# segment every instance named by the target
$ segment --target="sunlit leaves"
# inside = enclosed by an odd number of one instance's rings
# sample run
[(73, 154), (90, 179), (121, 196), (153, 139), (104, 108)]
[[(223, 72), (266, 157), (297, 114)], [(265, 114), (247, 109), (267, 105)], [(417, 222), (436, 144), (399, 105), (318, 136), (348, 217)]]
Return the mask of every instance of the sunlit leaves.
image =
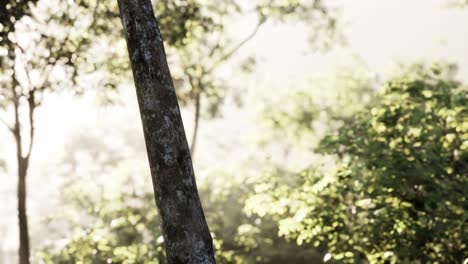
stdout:
[[(400, 68), (400, 73), (385, 84), (378, 103), (348, 119), (336, 134), (327, 136), (320, 144), (319, 151), (338, 156), (341, 161), (336, 171), (318, 175), (310, 174), (312, 179), (304, 181), (301, 185), (287, 183), (282, 180), (286, 176), (279, 174), (266, 182), (273, 183), (282, 182), (274, 188), (262, 188), (247, 201), (247, 209), (260, 215), (276, 215), (279, 219), (280, 235), (289, 238), (295, 238), (298, 244), (306, 243), (315, 247), (326, 245), (328, 257), (342, 263), (354, 263), (365, 260), (370, 262), (439, 261), (456, 263), (462, 261), (467, 249), (466, 231), (467, 190), (467, 170), (468, 158), (466, 148), (467, 135), (466, 116), (468, 102), (467, 89), (452, 79), (453, 67), (442, 64), (435, 64), (430, 66), (418, 65)], [(295, 179), (304, 179), (304, 173), (298, 173)], [(281, 200), (291, 201), (284, 205)], [(268, 212), (265, 208), (276, 208)], [(332, 180), (323, 182), (329, 176)]]
[[(110, 259), (114, 263), (166, 263), (163, 247), (163, 241), (158, 229), (153, 197), (151, 192), (135, 194), (138, 189), (130, 181), (117, 193), (108, 196), (107, 191), (101, 191), (92, 183), (73, 181), (66, 190), (64, 200), (65, 204), (72, 205), (73, 212), (78, 213), (69, 221), (72, 232), (63, 233), (66, 241), (60, 240), (39, 253), (38, 257), (46, 263), (77, 263), (81, 262), (106, 263)], [(221, 172), (213, 172), (207, 181), (202, 181), (199, 186), (205, 213), (213, 237), (217, 263), (284, 263), (288, 260), (316, 262), (319, 258), (314, 250), (306, 250), (296, 245), (295, 241), (286, 241), (277, 237), (278, 229), (274, 221), (265, 218), (261, 219), (256, 216), (244, 214), (243, 209), (245, 199), (253, 190), (252, 184), (241, 179)], [(106, 190), (111, 189), (108, 185)]]
[[(152, 194), (148, 193), (142, 198), (132, 193), (121, 192), (119, 197), (96, 197), (81, 193), (81, 199), (76, 192), (72, 196), (76, 205), (75, 209), (88, 209), (87, 213), (80, 217), (86, 219), (89, 224), (75, 227), (75, 233), (63, 248), (59, 248), (59, 252), (52, 248), (42, 253), (42, 260), (50, 259), (50, 263), (72, 263), (92, 261), (96, 263), (110, 263), (107, 261), (112, 259), (112, 263), (162, 263), (156, 260), (164, 260), (164, 249), (162, 243), (155, 243), (160, 235), (157, 231), (159, 223), (157, 217)], [(93, 202), (97, 198), (99, 202)]]

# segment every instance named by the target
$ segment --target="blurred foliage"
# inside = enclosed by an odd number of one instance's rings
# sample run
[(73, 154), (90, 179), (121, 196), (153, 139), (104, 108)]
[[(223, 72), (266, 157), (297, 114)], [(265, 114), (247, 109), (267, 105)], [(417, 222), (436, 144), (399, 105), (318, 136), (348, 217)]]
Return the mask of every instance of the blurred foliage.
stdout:
[(461, 263), (468, 252), (467, 246), (468, 192), (467, 170), (468, 164), (467, 89), (453, 79), (453, 67), (442, 64), (426, 66), (420, 64), (401, 68), (399, 75), (387, 81), (382, 90), (377, 104), (357, 113), (334, 134), (324, 137), (316, 151), (337, 156), (337, 168), (325, 172), (316, 166), (291, 176), (278, 170), (267, 173), (255, 188), (255, 193), (247, 200), (246, 211), (253, 215), (278, 217), (279, 234), (287, 238), (294, 238), (299, 245), (306, 244), (319, 249), (326, 254), (324, 259), (339, 263)]
[(356, 66), (352, 69), (347, 67), (338, 67), (329, 74), (312, 79), (305, 88), (292, 89), (285, 96), (281, 96), (273, 101), (263, 106), (260, 117), (261, 121), (267, 125), (270, 135), (262, 135), (261, 143), (275, 142), (279, 140), (286, 145), (287, 141), (291, 141), (288, 147), (298, 147), (302, 144), (309, 148), (316, 146), (312, 141), (319, 139), (324, 136), (320, 131), (326, 132), (335, 131), (344, 123), (352, 119), (356, 112), (361, 110), (375, 101), (375, 90), (377, 79), (362, 66)]
[[(292, 1), (270, 1), (258, 0), (249, 2), (248, 4), (232, 0), (223, 2), (220, 6), (218, 1), (194, 1), (205, 16), (205, 25), (189, 30), (188, 37), (183, 40), (184, 46), (173, 52), (169, 51), (177, 65), (171, 64), (171, 70), (177, 89), (178, 97), (183, 106), (194, 103), (196, 107), (202, 99), (201, 109), (204, 114), (210, 117), (216, 116), (219, 112), (219, 107), (227, 93), (229, 82), (218, 75), (219, 68), (228, 61), (247, 43), (253, 38), (262, 26), (269, 22), (295, 22), (300, 21), (307, 24), (315, 35), (313, 43), (326, 43), (330, 44), (338, 39), (341, 35), (336, 24), (338, 12), (328, 7), (320, 0)], [(242, 33), (240, 38), (229, 33), (230, 27), (229, 21), (233, 19), (250, 19), (254, 20), (250, 30)], [(249, 72), (255, 64), (255, 56), (249, 56), (241, 63), (240, 68), (245, 72)]]
[(117, 196), (93, 196), (77, 188), (80, 184), (75, 184), (74, 188), (69, 189), (64, 200), (74, 205), (74, 210), (78, 211), (83, 226), (73, 228), (73, 234), (66, 242), (66, 246), (60, 250), (60, 254), (54, 255), (49, 252), (41, 252), (37, 255), (46, 263), (160, 263), (156, 259), (164, 259), (164, 252), (163, 243), (158, 232), (159, 228), (154, 205), (154, 197), (151, 192), (139, 197), (135, 191), (123, 191)]
[[(96, 88), (99, 103), (110, 103), (121, 100), (117, 93), (117, 86), (130, 78), (129, 65), (116, 2), (91, 0), (52, 1), (22, 0), (20, 1), (4, 1), (0, 6), (1, 32), (0, 53), (8, 56), (0, 56), (1, 72), (0, 106), (7, 107), (9, 102), (19, 101), (19, 105), (28, 100), (33, 109), (39, 105), (49, 91), (70, 90), (76, 94)], [(328, 47), (342, 37), (337, 25), (337, 8), (326, 5), (322, 0), (305, 0), (271, 1), (259, 0), (248, 2), (229, 0), (220, 5), (217, 0), (185, 0), (181, 1), (163, 0), (154, 4), (155, 10), (166, 46), (168, 57), (180, 104), (184, 106), (190, 105), (195, 107), (195, 125), (196, 129), (201, 116), (213, 117), (220, 114), (220, 107), (227, 94), (229, 82), (221, 77), (220, 68), (232, 58), (247, 43), (253, 38), (261, 27), (269, 22), (305, 22), (313, 34), (311, 43), (319, 45), (323, 48)], [(252, 20), (251, 27), (234, 36), (232, 22), (239, 19)], [(255, 64), (255, 56), (249, 56), (240, 63), (241, 71), (250, 72)], [(241, 102), (243, 96), (237, 96), (237, 102)]]
[(6, 45), (9, 41), (8, 34), (15, 31), (15, 25), (16, 21), (20, 20), (24, 16), (30, 14), (30, 7), (35, 4), (39, 0), (4, 0), (0, 2), (0, 46)]
[(306, 23), (310, 31), (310, 41), (313, 48), (321, 50), (325, 50), (331, 47), (344, 42), (344, 38), (340, 30), (338, 20), (338, 9), (325, 3), (327, 1), (319, 0), (262, 0), (257, 4), (256, 9), (261, 19), (275, 19), (283, 21), (293, 18)]
[(2, 160), (0, 160), (0, 171), (4, 170), (6, 167), (6, 163)]
[(0, 47), (0, 58), (1, 70), (0, 107), (5, 108), (11, 107), (18, 108), (28, 107), (32, 113), (40, 105), (48, 93), (67, 90), (80, 93), (89, 88), (113, 86), (114, 80), (108, 76), (106, 71), (96, 71), (97, 68), (103, 68), (106, 63), (105, 58), (112, 57), (116, 50), (111, 49), (96, 51), (102, 43), (97, 31), (92, 30), (97, 26), (96, 21), (93, 17), (94, 13), (78, 5), (73, 1), (66, 1), (52, 0), (45, 1), (19, 1), (15, 4), (6, 4), (6, 17), (9, 17), (10, 25), (3, 21), (1, 27), (4, 34)]
[[(13, 96), (11, 87), (16, 87), (17, 93), (20, 97), (30, 98), (29, 93), (34, 90), (35, 98), (39, 103), (44, 95), (44, 90), (54, 90), (70, 88), (78, 94), (96, 87), (100, 101), (105, 103), (115, 101), (117, 97), (115, 93), (117, 85), (130, 77), (129, 64), (124, 41), (122, 35), (117, 3), (113, 1), (82, 0), (70, 1), (50, 0), (52, 1), (10, 1), (2, 2), (0, 22), (2, 31), (0, 53), (8, 56), (0, 56), (0, 62), (2, 66), (2, 77), (1, 82), (3, 87), (0, 91), (0, 101), (8, 102)], [(187, 38), (188, 32), (198, 26), (205, 26), (209, 24), (201, 15), (193, 1), (161, 1), (158, 10), (161, 14), (161, 19), (164, 35), (168, 39), (171, 46), (180, 46), (183, 40)]]
[[(37, 254), (38, 259), (46, 263), (166, 263), (163, 240), (158, 228), (159, 222), (152, 192), (142, 192), (140, 188), (130, 181), (124, 183), (125, 188), (113, 195), (106, 193), (104, 185), (101, 189), (95, 185), (84, 184), (77, 181), (71, 181), (64, 193), (63, 200), (71, 214), (68, 219), (70, 230), (63, 234), (66, 239), (56, 241)], [(269, 219), (260, 219), (256, 217), (247, 217), (243, 212), (244, 201), (252, 190), (253, 184), (226, 175), (218, 176), (223, 173), (218, 172), (200, 186), (200, 191), (206, 217), (212, 233), (218, 263), (283, 263), (288, 260), (297, 263), (318, 262), (320, 257), (315, 250), (298, 247), (293, 241), (287, 241), (277, 236), (278, 230), (276, 222)], [(69, 231), (73, 233), (70, 239)], [(50, 219), (54, 221), (59, 219)]]
[(451, 6), (458, 7), (464, 7), (468, 6), (468, 0), (450, 0), (449, 3)]
[[(339, 92), (316, 97), (303, 91), (290, 103), (296, 107), (282, 109), (274, 108), (262, 113), (268, 117), (280, 115), (282, 125), (268, 127), (281, 135), (288, 126), (299, 127), (298, 137), (317, 128), (309, 123), (317, 118), (295, 118), (310, 107), (322, 113), (327, 136), (308, 150), (334, 158), (334, 167), (322, 167), (317, 163), (296, 173), (284, 169), (277, 163), (256, 177), (249, 175), (233, 177), (229, 172), (211, 171), (199, 184), (200, 195), (214, 241), (217, 263), (318, 263), (323, 260), (337, 263), (460, 263), (467, 254), (467, 241), (466, 237), (468, 184), (467, 180), (467, 130), (466, 121), (467, 89), (453, 79), (455, 67), (443, 64), (417, 65), (400, 66), (397, 74), (383, 85), (378, 94), (374, 88), (375, 78), (363, 71), (340, 71), (339, 78), (332, 78)], [(68, 224), (70, 231), (64, 231), (62, 235), (65, 239), (54, 241), (37, 255), (44, 263), (110, 263), (165, 263), (163, 241), (159, 232), (157, 216), (151, 191), (128, 180), (112, 195), (107, 194), (108, 184), (97, 187), (88, 186), (98, 183), (87, 181), (85, 187), (73, 180), (65, 189), (63, 202), (69, 206), (68, 211), (73, 213)], [(134, 171), (111, 164), (125, 164), (126, 157), (113, 154), (115, 158), (91, 160), (105, 162), (105, 171), (98, 172), (110, 175)], [(322, 88), (329, 84), (323, 80), (312, 83)], [(287, 146), (294, 149), (308, 141), (301, 141)], [(100, 155), (91, 151), (90, 155)]]
[[(272, 1), (258, 0), (246, 3), (234, 0), (224, 1), (222, 6), (215, 0), (184, 0), (180, 1), (165, 0), (155, 2), (154, 8), (166, 47), (168, 57), (180, 105), (191, 105), (201, 108), (203, 115), (211, 117), (218, 115), (220, 105), (226, 96), (229, 82), (223, 79), (218, 72), (219, 68), (230, 59), (250, 40), (265, 23), (278, 21), (283, 23), (300, 21), (307, 24), (311, 29), (312, 37), (311, 43), (319, 45), (323, 48), (329, 48), (337, 39), (342, 39), (342, 35), (337, 25), (338, 8), (327, 6), (322, 0), (304, 0)], [(118, 83), (113, 78), (130, 73), (124, 39), (122, 35), (117, 3), (112, 1), (106, 2), (94, 0), (74, 0), (74, 4), (93, 14), (93, 23), (89, 30), (93, 35), (94, 42), (101, 35), (101, 41), (106, 42), (107, 47), (120, 47), (116, 51), (106, 56), (107, 62), (99, 68), (107, 70), (113, 74), (108, 77), (108, 86), (112, 88)], [(230, 24), (233, 19), (252, 19), (251, 30), (234, 37), (230, 32), (232, 28)], [(240, 68), (248, 70), (247, 64), (242, 63)], [(251, 68), (255, 60), (248, 58)]]
[[(257, 190), (255, 177), (243, 175), (241, 168), (235, 174), (220, 170), (209, 173), (199, 184), (199, 190), (206, 217), (214, 239), (218, 263), (317, 263), (322, 259), (317, 250), (306, 245), (298, 246), (294, 240), (278, 237), (278, 217), (246, 215), (243, 210), (247, 199)], [(120, 231), (110, 228), (113, 219), (130, 218), (129, 214), (122, 207), (126, 207), (133, 214), (146, 214), (153, 209), (154, 202), (150, 193), (137, 193), (137, 198), (127, 195), (135, 192), (126, 188), (136, 185), (130, 182), (122, 184), (122, 194), (116, 193), (116, 199), (98, 198), (103, 190), (88, 187), (79, 187), (79, 184), (73, 181), (66, 190), (65, 203), (73, 206), (66, 211), (79, 213), (68, 218), (71, 230), (80, 230), (74, 232), (73, 240), (57, 240), (40, 254), (40, 258), (47, 263), (73, 262), (92, 260), (98, 263), (106, 263), (107, 259), (112, 259), (113, 263), (147, 263), (140, 260), (133, 262), (124, 262), (110, 250), (92, 255), (93, 249), (99, 245), (91, 239), (98, 232), (110, 248), (126, 248), (130, 252), (134, 246), (138, 247), (143, 242), (114, 239), (121, 236)], [(93, 165), (78, 163), (72, 152), (64, 158), (63, 164), (71, 164), (70, 171), (64, 171), (64, 174), (77, 174), (78, 167), (86, 166), (97, 167), (82, 172), (82, 177), (91, 181), (89, 184), (96, 184), (95, 176), (85, 176), (88, 174), (117, 175), (124, 171), (131, 173), (135, 169), (124, 169), (119, 166), (124, 163), (121, 159), (127, 159), (117, 149), (126, 147), (115, 144), (115, 140), (110, 139), (108, 146), (101, 146), (99, 139), (110, 128), (100, 128), (102, 134), (96, 135), (87, 134), (83, 140), (82, 134), (76, 144), (67, 144), (67, 148), (84, 153), (91, 157), (85, 159), (93, 162)], [(313, 83), (320, 90), (327, 89), (338, 84), (340, 92), (348, 91), (352, 98), (369, 101), (372, 93), (372, 81), (365, 70), (353, 71), (342, 68), (330, 77), (317, 80)], [(144, 220), (149, 224), (144, 231), (138, 230), (139, 233), (152, 233), (146, 244), (154, 245), (151, 250), (158, 251), (162, 246), (158, 227), (156, 214)], [(314, 102), (321, 103), (320, 107), (324, 109), (332, 109), (332, 102), (352, 103), (337, 93), (332, 92), (328, 94), (322, 93)], [(99, 213), (102, 209), (107, 213), (109, 204), (114, 204), (120, 211), (111, 215)], [(305, 124), (289, 120), (287, 124), (297, 123), (297, 126), (304, 126), (304, 131), (311, 128)], [(312, 100), (313, 96), (302, 91), (303, 100)], [(137, 139), (125, 140), (123, 134), (117, 137), (131, 145)], [(141, 204), (145, 204), (146, 209), (135, 208), (135, 198)], [(156, 255), (155, 258), (160, 262), (165, 263), (164, 255)], [(113, 154), (106, 158), (102, 157), (102, 150)], [(264, 110), (267, 119), (275, 113)], [(132, 230), (133, 226), (128, 220), (123, 222)], [(75, 253), (84, 242), (83, 252)], [(90, 212), (94, 220), (90, 221), (82, 219), (88, 219)], [(66, 231), (61, 236), (66, 238), (70, 232)], [(140, 185), (133, 190), (145, 190)], [(292, 107), (297, 110), (306, 110), (306, 108)], [(94, 224), (84, 226), (83, 221)], [(290, 101), (292, 106), (299, 101)], [(283, 139), (289, 136), (277, 135)], [(349, 112), (339, 116), (349, 116)], [(61, 221), (59, 217), (51, 221)], [(293, 96), (299, 100), (302, 96)], [(338, 111), (334, 107), (331, 113)], [(80, 212), (87, 212), (84, 217)], [(80, 258), (72, 258), (73, 254)], [(138, 259), (135, 255), (130, 259)], [(121, 203), (127, 200), (126, 204)], [(105, 189), (109, 189), (108, 184)]]

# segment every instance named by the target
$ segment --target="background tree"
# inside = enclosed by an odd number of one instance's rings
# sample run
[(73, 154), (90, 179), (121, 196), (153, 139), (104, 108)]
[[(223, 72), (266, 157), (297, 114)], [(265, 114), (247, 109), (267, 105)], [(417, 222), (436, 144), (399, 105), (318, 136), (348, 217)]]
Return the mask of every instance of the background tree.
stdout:
[[(193, 31), (191, 36), (192, 42), (179, 52), (178, 56), (182, 66), (182, 72), (175, 75), (176, 81), (182, 81), (182, 89), (178, 90), (178, 95), (183, 105), (190, 103), (194, 105), (194, 125), (191, 144), (192, 155), (195, 149), (201, 113), (205, 112), (210, 117), (218, 115), (220, 104), (226, 96), (227, 82), (219, 77), (219, 70), (245, 45), (253, 39), (262, 26), (270, 22), (301, 22), (306, 23), (310, 26), (312, 45), (323, 49), (329, 47), (331, 42), (336, 41), (342, 38), (337, 26), (337, 11), (329, 7), (319, 0), (309, 1), (253, 1), (246, 5), (230, 0), (227, 5), (220, 6), (217, 1), (210, 1), (205, 3), (204, 9), (209, 10), (209, 17), (214, 22), (212, 27)], [(228, 34), (229, 27), (227, 21), (231, 18), (253, 17), (254, 23), (250, 32), (246, 32), (244, 37), (238, 41)], [(250, 56), (241, 66), (252, 67), (247, 64), (255, 63), (255, 56)]]
[[(106, 8), (117, 8), (116, 3), (101, 3), (97, 1), (3, 1), (0, 6), (1, 31), (0, 42), (0, 51), (4, 56), (0, 56), (1, 70), (0, 109), (2, 110), (0, 120), (14, 136), (16, 146), (18, 170), (18, 210), (20, 237), (20, 263), (29, 263), (30, 247), (26, 208), (26, 180), (34, 139), (34, 115), (37, 109), (49, 94), (68, 90), (78, 94), (96, 87), (104, 87), (107, 89), (99, 89), (98, 95), (106, 102), (113, 99), (112, 95), (121, 79), (122, 73), (129, 66), (122, 58), (123, 51), (116, 49), (102, 50), (102, 43), (112, 43), (113, 37), (121, 33), (112, 24), (118, 21), (118, 14), (110, 12)], [(175, 43), (185, 36), (180, 33), (167, 35)], [(178, 6), (171, 5), (165, 13), (179, 13)], [(167, 18), (165, 23), (173, 25), (182, 18), (176, 17), (172, 20)]]
[[(55, 25), (62, 33), (73, 28), (78, 33), (82, 28), (76, 26), (74, 20), (61, 20), (59, 24), (56, 16), (43, 17), (37, 13), (41, 12), (50, 13), (54, 11), (54, 7), (46, 5), (34, 6), (37, 1), (8, 1), (2, 3), (2, 33), (0, 50), (4, 53), (0, 62), (2, 73), (0, 95), (0, 107), (3, 111), (2, 121), (12, 134), (16, 145), (16, 151), (18, 186), (17, 191), (18, 201), (19, 239), (20, 243), (19, 256), (20, 263), (29, 263), (30, 251), (26, 204), (26, 178), (34, 141), (34, 113), (43, 100), (44, 95), (49, 92), (59, 90), (62, 85), (75, 77), (78, 70), (78, 54), (88, 43), (85, 38), (74, 38), (64, 34), (60, 34), (47, 29), (44, 25)], [(12, 116), (8, 120), (3, 117), (8, 115)], [(61, 4), (62, 8), (68, 4)]]
[[(3, 69), (7, 59), (10, 61), (10, 65), (15, 59), (15, 46), (9, 36), (9, 34), (15, 32), (15, 22), (20, 19), (29, 12), (29, 2), (32, 4), (36, 1), (2, 1), (0, 4), (0, 46), (4, 54), (0, 58), (0, 63)], [(25, 170), (19, 168), (25, 166), (24, 164), (21, 147), (20, 145), (18, 150), (17, 148), (18, 173), (18, 212), (20, 228), (20, 239), (21, 243), (20, 250), (20, 263), (28, 263), (29, 251), (29, 241), (27, 227), (25, 196)], [(15, 140), (18, 142), (18, 135), (19, 131), (13, 131), (13, 128), (8, 125), (5, 120), (0, 119), (15, 135)], [(15, 82), (15, 77), (10, 81)], [(1, 95), (0, 93), (0, 99), (3, 99)], [(21, 144), (20, 140), (18, 144), (17, 145)]]
[[(296, 22), (307, 23), (311, 30), (311, 43), (317, 48), (324, 49), (328, 47), (335, 41), (340, 41), (344, 38), (339, 30), (337, 21), (338, 11), (319, 0), (293, 1), (270, 1), (258, 0), (247, 3), (240, 1), (230, 0), (221, 5), (215, 0), (204, 1), (196, 0), (179, 1), (164, 0), (153, 6), (161, 25), (161, 30), (167, 49), (168, 59), (171, 63), (171, 69), (175, 83), (178, 88), (177, 93), (181, 106), (192, 106), (194, 115), (193, 120), (194, 127), (190, 144), (192, 155), (194, 154), (201, 116), (213, 117), (220, 114), (219, 107), (228, 94), (229, 82), (223, 78), (220, 69), (232, 60), (242, 47), (248, 43), (267, 22)], [(87, 8), (95, 6), (96, 30), (106, 33), (107, 37), (112, 39), (114, 44), (121, 42), (120, 37), (121, 32), (116, 29), (118, 25), (118, 13), (117, 6), (113, 3), (100, 3), (93, 0), (78, 0), (78, 4)], [(232, 19), (247, 19), (252, 19), (253, 23), (249, 32), (243, 32), (241, 37), (233, 36), (231, 23)], [(114, 71), (118, 69), (123, 70), (128, 69), (128, 64), (124, 62), (126, 54), (121, 53), (109, 60), (110, 69)], [(247, 64), (255, 63), (254, 56), (246, 59)], [(247, 66), (244, 62), (240, 64)]]

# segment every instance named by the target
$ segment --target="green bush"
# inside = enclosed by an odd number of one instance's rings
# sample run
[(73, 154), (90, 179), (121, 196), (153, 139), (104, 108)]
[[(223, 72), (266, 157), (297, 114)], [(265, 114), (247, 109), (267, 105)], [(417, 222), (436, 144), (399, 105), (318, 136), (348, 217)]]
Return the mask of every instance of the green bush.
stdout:
[(439, 65), (426, 66), (414, 65), (403, 69), (401, 74), (384, 85), (378, 104), (360, 112), (342, 126), (337, 133), (324, 138), (317, 149), (320, 153), (336, 155), (338, 164), (336, 169), (328, 173), (322, 173), (316, 168), (308, 169), (296, 174), (294, 184), (278, 172), (270, 173), (258, 186), (257, 193), (248, 200), (246, 210), (251, 213), (279, 216), (280, 235), (297, 240), (298, 244), (306, 243), (326, 253), (325, 260), (332, 258), (339, 263), (357, 263), (361, 262), (382, 263), (461, 263), (468, 254), (467, 220), (468, 216), (468, 154), (467, 89), (452, 79), (450, 67)]

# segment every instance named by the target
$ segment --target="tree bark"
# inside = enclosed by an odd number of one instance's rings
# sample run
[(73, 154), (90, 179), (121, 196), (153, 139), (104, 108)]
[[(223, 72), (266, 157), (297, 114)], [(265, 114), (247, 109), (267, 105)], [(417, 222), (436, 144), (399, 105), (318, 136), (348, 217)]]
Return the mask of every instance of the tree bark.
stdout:
[(118, 0), (121, 18), (125, 35), (135, 83), (153, 184), (156, 202), (161, 219), (161, 226), (169, 263), (215, 263), (211, 236), (204, 215), (198, 193), (189, 149), (172, 80), (168, 66), (162, 39), (150, 0)]
[[(16, 146), (18, 183), (17, 186), (18, 220), (19, 228), (19, 240), (20, 244), (19, 249), (19, 264), (30, 264), (30, 246), (27, 215), (26, 195), (27, 193), (26, 178), (29, 165), (30, 149), (27, 156), (23, 157), (22, 139), (21, 132), (21, 127), (19, 117), (19, 99), (14, 91), (15, 102), (14, 103), (15, 125), (12, 131), (15, 139)], [(31, 132), (31, 145), (32, 143), (32, 138), (33, 132)], [(31, 115), (30, 121), (33, 120)]]
[(17, 188), (18, 208), (19, 232), (20, 243), (19, 254), (19, 264), (30, 264), (29, 256), (30, 258), (30, 247), (28, 227), (28, 223), (26, 209), (26, 179), (28, 164), (27, 166), (27, 161), (23, 158), (18, 158), (18, 184)]
[[(30, 264), (30, 246), (28, 226), (26, 196), (27, 191), (26, 188), (26, 178), (29, 165), (29, 159), (31, 151), (33, 130), (31, 130), (31, 146), (26, 157), (23, 157), (22, 139), (21, 130), (21, 124), (19, 115), (20, 101), (20, 97), (17, 93), (16, 89), (19, 85), (18, 81), (16, 78), (16, 72), (13, 72), (12, 81), (12, 88), (14, 111), (14, 126), (11, 131), (14, 137), (16, 146), (17, 168), (18, 181), (17, 186), (18, 219), (19, 233), (19, 264)], [(15, 60), (14, 49), (10, 47), (10, 59), (14, 62)], [(34, 107), (30, 111), (30, 122), (33, 122), (33, 116)]]

